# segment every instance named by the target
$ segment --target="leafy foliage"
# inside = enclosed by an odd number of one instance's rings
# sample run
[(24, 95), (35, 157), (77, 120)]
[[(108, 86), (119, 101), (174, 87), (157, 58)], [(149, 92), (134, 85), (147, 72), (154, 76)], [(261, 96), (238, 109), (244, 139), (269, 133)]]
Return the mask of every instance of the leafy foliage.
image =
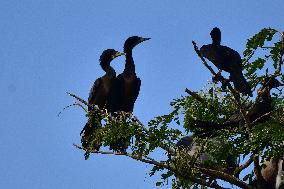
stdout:
[[(150, 163), (154, 166), (148, 175), (152, 176), (158, 173), (161, 175), (161, 181), (157, 182), (155, 186), (161, 186), (171, 181), (173, 189), (184, 188), (196, 188), (217, 187), (218, 179), (221, 179), (227, 182), (232, 182), (232, 178), (228, 178), (227, 170), (228, 164), (228, 158), (233, 157), (238, 164), (245, 164), (244, 159), (248, 159), (252, 154), (260, 154), (262, 159), (267, 158), (279, 157), (284, 155), (284, 108), (284, 98), (282, 93), (283, 87), (279, 87), (275, 89), (271, 90), (272, 111), (268, 118), (264, 121), (253, 124), (245, 119), (245, 115), (239, 112), (249, 112), (257, 102), (261, 95), (260, 89), (266, 79), (272, 77), (284, 82), (284, 78), (281, 68), (283, 61), (284, 48), (283, 41), (276, 38), (278, 32), (274, 29), (269, 28), (265, 28), (248, 40), (244, 54), (245, 58), (253, 54), (257, 54), (258, 56), (246, 61), (244, 68), (246, 71), (245, 77), (250, 81), (250, 84), (258, 94), (257, 98), (250, 99), (246, 96), (240, 95), (241, 99), (236, 99), (231, 91), (222, 89), (220, 86), (210, 82), (205, 89), (198, 92), (198, 99), (194, 96), (182, 96), (174, 100), (170, 104), (173, 110), (168, 114), (157, 117), (149, 121), (147, 126), (144, 126), (136, 117), (129, 113), (121, 112), (115, 115), (111, 115), (107, 113), (103, 114), (97, 111), (88, 112), (88, 116), (89, 120), (99, 125), (88, 140), (89, 147), (86, 150), (86, 160), (90, 153), (99, 153), (93, 149), (94, 144), (99, 143), (106, 147), (115, 144), (121, 143), (123, 147), (128, 148), (128, 156), (146, 163)], [(198, 133), (202, 130), (193, 123), (197, 120), (217, 123), (222, 124), (231, 119), (236, 114), (244, 120), (238, 126), (214, 131), (214, 138), (199, 138)], [(201, 147), (198, 153), (189, 156), (189, 151), (179, 149), (176, 144), (180, 139), (189, 133), (192, 133), (196, 142)], [(245, 175), (240, 182), (238, 179), (234, 184), (240, 187), (244, 184), (249, 184), (256, 178), (254, 170)], [(163, 160), (155, 160), (149, 156), (157, 150), (162, 150), (165, 154)], [(211, 158), (207, 161), (200, 163), (199, 158), (204, 153), (209, 154)], [(234, 169), (235, 179), (242, 170)], [(214, 171), (209, 173), (207, 169), (214, 170)], [(223, 174), (215, 174), (215, 170), (219, 173)]]

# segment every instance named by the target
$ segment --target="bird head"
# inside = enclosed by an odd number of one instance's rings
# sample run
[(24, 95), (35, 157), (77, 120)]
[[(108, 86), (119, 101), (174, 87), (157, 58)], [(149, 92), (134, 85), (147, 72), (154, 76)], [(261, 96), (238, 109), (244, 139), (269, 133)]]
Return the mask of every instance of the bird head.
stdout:
[(220, 45), (221, 41), (221, 32), (219, 28), (218, 27), (214, 27), (210, 33), (212, 40), (212, 44)]
[(120, 52), (113, 49), (108, 49), (104, 50), (100, 57), (100, 61), (101, 63), (105, 62), (109, 62), (116, 58), (117, 57), (123, 55), (125, 55), (125, 53)]
[(125, 41), (124, 46), (124, 52), (128, 50), (130, 50), (134, 48), (134, 47), (140, 43), (150, 39), (152, 38), (145, 38), (137, 36), (132, 36), (130, 37)]

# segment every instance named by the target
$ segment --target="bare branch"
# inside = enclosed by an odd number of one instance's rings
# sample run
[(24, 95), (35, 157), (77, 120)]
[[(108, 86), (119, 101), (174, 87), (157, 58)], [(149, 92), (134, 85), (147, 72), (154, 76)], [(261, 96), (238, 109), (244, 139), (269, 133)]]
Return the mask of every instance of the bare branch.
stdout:
[(206, 102), (205, 101), (198, 93), (191, 91), (187, 88), (185, 90), (186, 94), (187, 93), (193, 97), (193, 98), (202, 103)]
[(201, 54), (199, 50), (195, 41), (192, 41), (192, 43), (194, 47), (194, 49), (197, 54), (200, 58), (202, 62), (212, 74), (212, 75), (216, 75), (216, 73), (207, 63)]
[(74, 94), (67, 92), (66, 92), (68, 95), (73, 97), (87, 106), (89, 106), (89, 105), (86, 101), (79, 97)]

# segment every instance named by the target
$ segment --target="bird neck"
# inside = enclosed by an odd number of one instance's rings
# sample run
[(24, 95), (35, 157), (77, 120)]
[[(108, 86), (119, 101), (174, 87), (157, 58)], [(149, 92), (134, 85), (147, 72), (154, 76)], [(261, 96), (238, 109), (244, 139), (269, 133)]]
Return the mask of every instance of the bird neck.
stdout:
[(116, 76), (116, 72), (115, 71), (110, 65), (110, 61), (105, 61), (107, 62), (101, 62), (101, 66), (102, 68), (106, 73), (106, 75), (111, 76), (111, 77)]
[(220, 41), (218, 40), (214, 40), (213, 38), (212, 45), (216, 46), (220, 45)]
[(135, 66), (132, 54), (132, 49), (126, 49), (125, 52), (126, 53), (126, 57), (125, 68), (123, 72), (125, 73), (123, 74), (130, 75), (136, 75), (135, 70)]

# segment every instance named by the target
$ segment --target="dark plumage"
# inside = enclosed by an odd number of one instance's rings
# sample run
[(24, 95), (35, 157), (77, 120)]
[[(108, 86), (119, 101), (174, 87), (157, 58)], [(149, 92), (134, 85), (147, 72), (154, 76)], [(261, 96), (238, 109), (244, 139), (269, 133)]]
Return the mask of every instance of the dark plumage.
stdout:
[(252, 96), (251, 88), (244, 77), (242, 73), (242, 60), (238, 52), (226, 46), (224, 46), (220, 45), (221, 41), (221, 32), (219, 28), (215, 27), (211, 32), (210, 34), (212, 39), (212, 44), (204, 45), (200, 48), (200, 51), (202, 55), (203, 56), (212, 62), (217, 68), (225, 71), (230, 73), (230, 78), (233, 82), (236, 89), (240, 92), (247, 95)]
[[(271, 117), (267, 116), (263, 116), (265, 114), (271, 111), (272, 111), (272, 100), (270, 92), (273, 88), (277, 88), (278, 87), (283, 86), (276, 78), (272, 77), (267, 77), (263, 82), (261, 87), (258, 91), (258, 94), (254, 104), (249, 108), (248, 115), (250, 121), (252, 122), (256, 120), (259, 120), (256, 122), (264, 122), (266, 121)], [(221, 124), (212, 122), (202, 121), (196, 120), (194, 124), (195, 124), (195, 127), (201, 128), (205, 129), (199, 133), (198, 134), (199, 136), (203, 136), (204, 137), (212, 134), (212, 131), (216, 130), (229, 128), (232, 127), (236, 127), (244, 124), (243, 116), (239, 113), (232, 115), (228, 120)], [(259, 119), (262, 115), (263, 117)]]
[(135, 70), (135, 66), (132, 54), (132, 51), (135, 46), (142, 42), (151, 39), (149, 38), (144, 38), (136, 36), (132, 36), (127, 39), (124, 44), (124, 52), (126, 55), (125, 68), (123, 72), (117, 76), (116, 84), (117, 92), (118, 103), (117, 106), (117, 111), (132, 112), (134, 107), (134, 104), (138, 96), (140, 90), (141, 82), (140, 78), (137, 77)]
[[(109, 110), (113, 109), (113, 105), (109, 103), (110, 93), (112, 92), (112, 88), (115, 81), (116, 76), (116, 72), (115, 71), (110, 65), (111, 61), (115, 58), (125, 54), (112, 49), (108, 49), (104, 51), (100, 57), (100, 64), (102, 68), (106, 73), (105, 75), (97, 79), (94, 83), (90, 91), (88, 101), (89, 105), (96, 105), (101, 109), (105, 109)], [(88, 148), (90, 141), (91, 138), (100, 123), (100, 118), (96, 117), (96, 119), (92, 120), (90, 118), (81, 132), (81, 136), (82, 136), (81, 140), (83, 148)], [(100, 144), (93, 144), (92, 148), (99, 150), (100, 146)], [(89, 106), (88, 111), (92, 110), (91, 106), (90, 108)], [(98, 116), (99, 115), (95, 115), (93, 116)]]
[[(132, 51), (135, 46), (142, 42), (151, 39), (149, 38), (145, 38), (136, 36), (132, 36), (127, 39), (124, 44), (124, 52), (126, 55), (125, 69), (124, 69), (123, 73), (119, 74), (116, 79), (115, 91), (116, 91), (112, 98), (111, 99), (113, 103), (111, 104), (115, 104), (115, 108), (114, 111), (116, 111), (133, 112), (134, 104), (138, 96), (140, 90), (141, 82), (140, 78), (137, 77), (135, 70), (135, 66), (132, 54)], [(121, 141), (110, 145), (110, 148), (116, 151), (120, 151), (123, 152), (125, 151), (127, 147), (125, 144), (126, 141)]]

